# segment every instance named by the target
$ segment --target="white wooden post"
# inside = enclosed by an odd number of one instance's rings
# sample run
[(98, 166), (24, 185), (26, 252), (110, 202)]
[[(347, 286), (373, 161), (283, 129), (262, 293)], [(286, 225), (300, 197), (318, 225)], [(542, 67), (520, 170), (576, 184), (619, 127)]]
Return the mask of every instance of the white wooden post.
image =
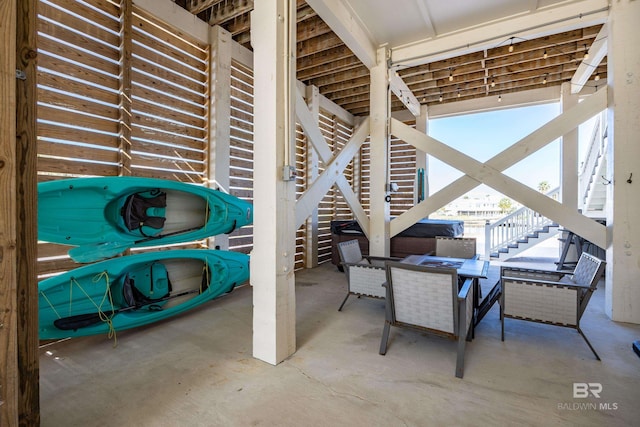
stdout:
[(638, 212), (640, 212), (640, 145), (637, 140), (640, 133), (640, 122), (637, 115), (640, 110), (640, 43), (637, 43), (638, 25), (640, 21), (640, 1), (615, 1), (610, 4), (607, 71), (609, 90), (608, 149), (609, 171), (613, 171), (613, 176), (606, 177), (612, 181), (612, 185), (608, 185), (607, 227), (610, 233), (607, 254), (605, 311), (613, 320), (640, 324), (640, 287), (637, 282), (640, 275), (640, 228), (638, 224)]
[[(561, 200), (564, 205), (570, 208), (577, 210), (578, 204), (578, 128), (574, 128), (562, 137), (560, 174), (561, 190)], [(566, 82), (561, 84), (561, 106), (562, 112), (566, 111), (578, 104), (578, 96), (571, 93), (571, 82)]]
[(385, 46), (377, 50), (377, 64), (371, 68), (370, 110), (371, 118), (370, 126), (371, 158), (370, 188), (371, 193), (370, 214), (370, 231), (369, 235), (370, 245), (369, 254), (376, 256), (390, 256), (390, 233), (389, 229), (390, 213), (390, 203), (386, 201), (389, 171), (388, 151), (389, 143), (389, 121), (390, 117), (389, 104), (389, 85), (387, 59), (388, 50)]
[[(209, 131), (209, 186), (214, 188), (221, 187), (224, 191), (228, 191), (230, 182), (229, 176), (230, 172), (230, 111), (231, 59), (231, 51), (232, 41), (231, 34), (219, 26), (213, 26), (210, 31), (210, 35), (212, 51), (212, 57), (210, 71), (210, 83), (211, 94)], [(209, 239), (209, 247), (229, 250), (229, 240), (228, 235), (222, 234)]]
[[(306, 221), (306, 242), (305, 240), (306, 249), (305, 268), (312, 268), (318, 266), (318, 210), (316, 207)], [(307, 185), (309, 185), (317, 179), (319, 172), (319, 162), (318, 153), (310, 142), (307, 142), (307, 152), (306, 167)], [(306, 89), (306, 100), (312, 115), (317, 124), (319, 121), (320, 99), (319, 89), (315, 86), (308, 86)]]
[(257, 1), (251, 16), (251, 29), (255, 68), (254, 73), (254, 247), (251, 256), (251, 283), (253, 287), (253, 356), (274, 365), (282, 361), (295, 352), (295, 283), (294, 270), (295, 248), (295, 178), (288, 173), (288, 167), (294, 164), (295, 142), (294, 94), (296, 89), (294, 84), (295, 68), (295, 2), (291, 0)]

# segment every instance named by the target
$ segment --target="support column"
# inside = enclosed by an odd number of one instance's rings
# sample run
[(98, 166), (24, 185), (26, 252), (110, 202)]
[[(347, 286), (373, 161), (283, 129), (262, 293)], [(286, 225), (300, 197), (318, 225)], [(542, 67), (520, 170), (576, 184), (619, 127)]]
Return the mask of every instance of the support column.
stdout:
[[(211, 94), (209, 131), (209, 186), (222, 189), (222, 191), (229, 191), (230, 181), (230, 125), (231, 105), (230, 96), (231, 74), (231, 56), (232, 39), (231, 34), (219, 26), (215, 26), (210, 29), (211, 52), (212, 57), (210, 70), (210, 94)], [(229, 250), (229, 238), (227, 234), (222, 234), (209, 239), (209, 247), (213, 248), (217, 247), (222, 250)]]
[[(24, 71), (25, 79), (16, 79), (16, 112), (15, 165), (15, 192), (7, 197), (0, 197), (0, 200), (10, 200), (15, 197), (16, 221), (15, 240), (3, 254), (8, 257), (16, 256), (17, 320), (18, 363), (19, 373), (18, 406), (19, 425), (36, 425), (40, 424), (39, 360), (37, 261), (37, 170), (37, 4), (35, 0), (18, 1), (16, 35), (16, 68)], [(10, 191), (8, 186), (0, 185), (3, 190)], [(0, 425), (7, 425), (0, 417)], [(8, 271), (2, 268), (3, 274)], [(10, 69), (10, 76), (14, 75)]]
[(371, 188), (370, 221), (370, 254), (374, 256), (390, 256), (390, 232), (389, 228), (390, 216), (390, 203), (385, 199), (390, 193), (386, 190), (389, 174), (389, 133), (390, 103), (388, 69), (387, 62), (388, 50), (385, 46), (377, 50), (377, 64), (370, 71), (371, 82), (370, 97), (371, 122), (370, 127), (371, 161), (370, 184)]
[(19, 397), (18, 326), (18, 297), (16, 285), (17, 275), (16, 227), (17, 223), (16, 212), (17, 208), (16, 179), (16, 85), (16, 20), (17, 0), (0, 1), (0, 42), (5, 59), (0, 64), (0, 89), (3, 95), (0, 99), (2, 106), (0, 110), (0, 198), (3, 202), (0, 208), (0, 266), (2, 273), (0, 277), (0, 322), (3, 326), (0, 331), (0, 425), (18, 425)]
[[(560, 175), (561, 191), (561, 200), (564, 205), (577, 211), (578, 205), (578, 128), (576, 128), (569, 132), (562, 137), (561, 151), (560, 155), (561, 159), (561, 171)], [(571, 94), (571, 82), (566, 82), (561, 84), (561, 109), (563, 113), (578, 104), (578, 95)]]
[[(306, 242), (305, 240), (306, 249), (305, 268), (312, 268), (318, 266), (318, 210), (316, 207), (306, 221)], [(317, 152), (311, 143), (307, 143), (306, 176), (307, 187), (318, 178), (319, 172), (319, 158)], [(320, 98), (319, 89), (315, 86), (308, 86), (306, 89), (306, 100), (309, 108), (316, 123), (319, 123)]]
[(251, 32), (255, 66), (254, 83), (254, 148), (254, 248), (251, 255), (251, 283), (253, 287), (253, 356), (274, 365), (282, 361), (295, 352), (295, 283), (294, 270), (295, 248), (295, 176), (289, 173), (289, 166), (294, 164), (295, 144), (295, 81), (295, 25), (296, 19), (295, 2), (291, 0), (256, 1), (251, 17)]
[(640, 44), (630, 41), (637, 39), (637, 27), (640, 20), (640, 2), (631, 0), (611, 1), (609, 13), (608, 32), (608, 82), (609, 87), (608, 118), (608, 143), (609, 170), (614, 172), (608, 178), (612, 180), (612, 185), (608, 185), (607, 226), (609, 233), (607, 253), (605, 311), (613, 320), (640, 324), (640, 287), (637, 282), (640, 275), (640, 227), (638, 227), (638, 213), (640, 209), (640, 145), (637, 140), (640, 133), (640, 121), (637, 116), (640, 109)]
[(120, 0), (120, 33), (119, 84), (119, 124), (118, 128), (119, 136), (119, 149), (120, 163), (119, 176), (132, 176), (131, 168), (132, 126), (131, 120), (132, 114), (132, 100), (131, 96), (132, 86), (132, 52), (133, 48), (132, 35), (132, 31), (133, 9), (132, 0)]
[(4, 60), (0, 62), (0, 169), (0, 275), (0, 426), (40, 425), (39, 401), (38, 296), (36, 271), (37, 245), (37, 227), (36, 106), (36, 56), (36, 32), (37, 16), (35, 0), (0, 0), (0, 44)]
[[(428, 156), (426, 152), (416, 149), (416, 174), (419, 169), (424, 169), (424, 178), (422, 183), (423, 187), (422, 191), (424, 194), (424, 198), (427, 198), (429, 194), (428, 165)], [(420, 111), (420, 115), (416, 117), (416, 130), (428, 135), (428, 106), (422, 105)], [(414, 204), (418, 204), (420, 202), (419, 197), (420, 186), (417, 181), (414, 190)]]

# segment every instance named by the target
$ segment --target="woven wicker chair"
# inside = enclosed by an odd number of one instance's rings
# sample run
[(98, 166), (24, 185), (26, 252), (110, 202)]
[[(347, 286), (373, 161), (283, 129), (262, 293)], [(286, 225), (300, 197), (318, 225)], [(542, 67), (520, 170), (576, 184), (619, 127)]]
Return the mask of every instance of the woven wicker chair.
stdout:
[(471, 279), (466, 279), (460, 289), (456, 269), (427, 267), (390, 261), (387, 265), (386, 302), (386, 318), (379, 353), (385, 355), (391, 326), (406, 327), (457, 340), (458, 344), (455, 375), (462, 379), (464, 371), (464, 356), (467, 339), (470, 335), (473, 327), (473, 288)]
[(560, 326), (575, 328), (585, 341), (597, 359), (601, 360), (598, 355), (580, 328), (580, 320), (605, 268), (605, 262), (587, 253), (582, 253), (573, 274), (560, 271), (552, 271), (507, 267), (501, 268), (502, 294), (500, 299), (501, 313), (502, 338), (504, 342), (504, 317), (510, 318), (538, 322)]
[(341, 311), (349, 296), (352, 295), (380, 298), (385, 298), (385, 291), (382, 285), (386, 281), (385, 262), (391, 260), (397, 260), (397, 258), (389, 258), (368, 256), (364, 258), (361, 252), (358, 240), (350, 240), (339, 243), (337, 246), (342, 266), (347, 277), (348, 285), (348, 291), (338, 311)]
[(479, 257), (477, 256), (476, 238), (450, 237), (436, 236), (436, 245), (435, 256), (471, 259)]

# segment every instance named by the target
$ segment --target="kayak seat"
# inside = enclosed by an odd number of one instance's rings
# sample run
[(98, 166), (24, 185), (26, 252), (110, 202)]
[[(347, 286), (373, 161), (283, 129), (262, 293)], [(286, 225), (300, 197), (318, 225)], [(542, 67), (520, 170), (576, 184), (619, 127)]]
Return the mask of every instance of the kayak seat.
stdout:
[(136, 231), (145, 237), (152, 237), (160, 233), (165, 223), (166, 193), (156, 189), (156, 190), (134, 193), (127, 197), (120, 212), (126, 227), (129, 231)]
[(164, 304), (171, 292), (172, 288), (166, 267), (161, 262), (153, 262), (131, 271), (126, 274), (123, 283), (123, 298), (126, 306), (139, 308), (145, 306), (154, 305), (158, 307)]

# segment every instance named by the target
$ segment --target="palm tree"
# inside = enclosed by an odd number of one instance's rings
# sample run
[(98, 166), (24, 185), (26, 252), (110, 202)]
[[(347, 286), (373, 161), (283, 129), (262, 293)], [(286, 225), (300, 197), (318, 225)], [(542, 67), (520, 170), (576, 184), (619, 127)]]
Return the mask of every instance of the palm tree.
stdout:
[(511, 199), (505, 197), (505, 198), (500, 199), (498, 206), (501, 210), (503, 214), (508, 212), (513, 209), (513, 205)]
[(538, 185), (538, 191), (544, 194), (545, 194), (550, 190), (550, 186), (549, 182), (545, 180), (546, 181), (541, 181)]

